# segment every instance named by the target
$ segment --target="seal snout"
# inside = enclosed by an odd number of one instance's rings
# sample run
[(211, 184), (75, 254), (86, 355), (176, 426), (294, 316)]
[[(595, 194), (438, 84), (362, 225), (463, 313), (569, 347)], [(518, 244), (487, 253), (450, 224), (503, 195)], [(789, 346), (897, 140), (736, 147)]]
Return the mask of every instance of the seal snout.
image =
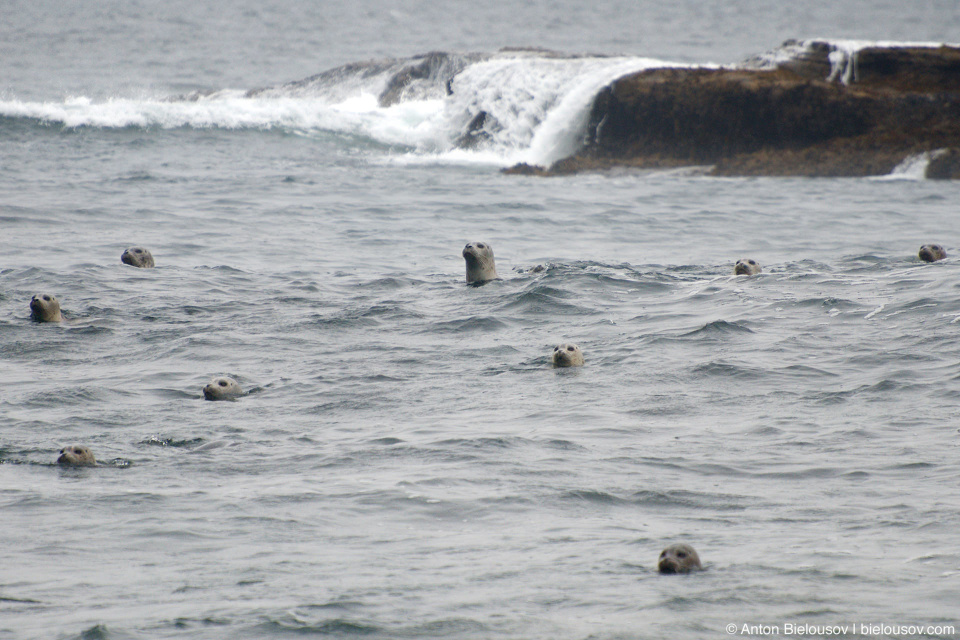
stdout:
[(462, 255), (466, 263), (466, 280), (468, 284), (482, 283), (491, 280), (498, 279), (492, 247), (488, 243), (478, 242), (468, 242), (462, 251)]
[(55, 296), (48, 294), (37, 294), (32, 297), (30, 304), (31, 315), (32, 319), (38, 322), (62, 322), (62, 317), (59, 302)]
[(741, 259), (736, 262), (734, 270), (734, 275), (755, 275), (761, 273), (762, 269), (759, 263), (752, 259)]
[(582, 352), (578, 345), (571, 343), (564, 343), (554, 347), (552, 355), (552, 360), (554, 367), (570, 367), (581, 366), (585, 363)]
[(938, 244), (925, 244), (919, 249), (918, 257), (925, 262), (935, 262), (946, 258), (947, 256), (946, 252), (942, 246)]
[(219, 400), (229, 400), (237, 398), (244, 394), (242, 389), (237, 381), (232, 378), (225, 376), (215, 378), (209, 383), (203, 387), (202, 392), (205, 399), (214, 401)]
[(702, 566), (698, 555), (691, 545), (683, 544), (674, 544), (665, 548), (661, 553), (658, 560), (658, 571), (663, 574), (678, 574), (687, 573), (694, 571), (701, 570)]
[(94, 456), (88, 447), (77, 445), (71, 445), (61, 449), (60, 454), (57, 460), (57, 464), (68, 466), (96, 466), (96, 461)]
[(152, 268), (156, 265), (154, 259), (150, 251), (142, 247), (137, 246), (126, 249), (121, 256), (121, 262), (125, 264), (139, 268)]

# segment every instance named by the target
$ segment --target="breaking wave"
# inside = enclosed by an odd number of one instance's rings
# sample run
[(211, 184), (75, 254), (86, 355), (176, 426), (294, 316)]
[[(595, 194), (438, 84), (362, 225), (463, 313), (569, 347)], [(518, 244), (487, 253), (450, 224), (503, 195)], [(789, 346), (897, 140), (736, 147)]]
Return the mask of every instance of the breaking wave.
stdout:
[[(226, 89), (170, 96), (118, 97), (101, 101), (78, 95), (54, 102), (0, 100), (0, 118), (26, 119), (44, 126), (114, 128), (204, 128), (281, 130), (295, 134), (333, 133), (389, 147), (391, 159), (407, 162), (444, 160), (492, 163), (506, 166), (520, 163), (547, 166), (574, 153), (583, 145), (591, 106), (599, 92), (617, 79), (650, 68), (693, 67), (644, 57), (572, 55), (533, 49), (515, 49), (490, 54), (435, 52), (409, 58), (361, 62), (341, 66), (302, 80), (251, 90)], [(866, 47), (937, 47), (939, 43), (884, 43), (841, 40), (791, 40), (774, 50), (748, 59), (734, 67), (759, 69), (804, 64), (822, 70), (824, 80), (842, 83), (856, 82), (858, 53)], [(915, 177), (929, 160), (928, 156), (898, 168), (893, 175), (899, 179)]]
[(302, 80), (254, 90), (218, 90), (174, 96), (122, 97), (98, 101), (76, 95), (57, 102), (0, 101), (0, 117), (31, 119), (48, 126), (115, 128), (173, 128), (278, 129), (295, 133), (328, 132), (359, 136), (383, 145), (404, 147), (416, 156), (431, 157), (459, 154), (497, 163), (533, 162), (547, 165), (575, 151), (580, 146), (589, 109), (596, 92), (621, 76), (643, 69), (674, 65), (647, 58), (564, 55), (545, 51), (517, 50), (488, 54), (457, 54), (437, 52), (409, 58), (348, 64)]

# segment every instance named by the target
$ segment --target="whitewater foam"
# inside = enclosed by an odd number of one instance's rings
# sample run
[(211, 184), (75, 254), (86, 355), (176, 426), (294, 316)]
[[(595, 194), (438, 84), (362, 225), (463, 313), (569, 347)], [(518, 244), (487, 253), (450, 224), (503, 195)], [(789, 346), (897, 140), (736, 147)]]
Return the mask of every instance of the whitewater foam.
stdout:
[(448, 144), (452, 149), (480, 115), (484, 116), (481, 135), (480, 149), (499, 158), (505, 164), (524, 162), (547, 165), (573, 153), (581, 144), (590, 107), (599, 90), (622, 76), (651, 68), (680, 65), (647, 58), (599, 57), (533, 57), (526, 55), (513, 58), (501, 57), (472, 65), (456, 77), (439, 127), (448, 135)]
[(938, 48), (944, 46), (957, 46), (943, 43), (922, 42), (871, 41), (839, 39), (825, 40), (806, 40), (801, 45), (809, 48), (816, 44), (825, 44), (833, 48), (828, 55), (828, 60), (831, 66), (831, 71), (827, 78), (828, 81), (835, 81), (839, 79), (845, 86), (857, 81), (857, 71), (859, 55), (862, 50), (869, 48)]
[(948, 152), (945, 148), (931, 151), (919, 153), (909, 156), (902, 161), (888, 174), (884, 176), (878, 176), (873, 179), (881, 181), (901, 180), (906, 181), (920, 181), (926, 179), (927, 170), (932, 160), (935, 160)]
[(857, 81), (859, 57), (860, 52), (867, 48), (887, 49), (902, 48), (925, 49), (936, 49), (944, 46), (956, 47), (960, 45), (940, 42), (882, 41), (813, 38), (804, 40), (788, 40), (778, 48), (750, 58), (734, 68), (772, 69), (788, 65), (792, 61), (802, 59), (809, 56), (818, 48), (825, 48), (830, 69), (824, 80), (831, 82), (839, 81), (846, 86)]
[[(384, 145), (408, 147), (414, 155), (433, 161), (473, 162), (507, 164), (526, 162), (548, 165), (575, 152), (581, 143), (591, 103), (600, 89), (623, 75), (651, 68), (677, 65), (647, 58), (568, 56), (546, 52), (516, 51), (487, 56), (476, 54), (430, 54), (405, 60), (352, 64), (294, 83), (254, 91), (226, 90), (171, 97), (116, 98), (100, 101), (79, 95), (57, 102), (0, 101), (0, 116), (29, 119), (66, 128), (174, 128), (279, 129), (298, 133), (320, 131), (359, 136)], [(485, 122), (476, 149), (464, 150), (460, 142), (480, 113)]]

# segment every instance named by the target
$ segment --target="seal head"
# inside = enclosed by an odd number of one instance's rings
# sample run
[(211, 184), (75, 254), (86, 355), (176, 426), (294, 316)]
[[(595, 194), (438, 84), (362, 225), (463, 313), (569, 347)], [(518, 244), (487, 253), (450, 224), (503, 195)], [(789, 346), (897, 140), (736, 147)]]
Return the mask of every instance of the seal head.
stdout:
[(48, 294), (38, 294), (33, 296), (30, 305), (32, 319), (38, 322), (62, 322), (62, 317), (59, 303), (55, 296)]
[(232, 378), (224, 376), (215, 378), (209, 383), (203, 387), (202, 391), (205, 399), (213, 401), (218, 400), (229, 400), (234, 399), (242, 395), (242, 390), (238, 382)]
[(496, 270), (494, 256), (492, 248), (489, 244), (481, 242), (470, 242), (465, 247), (462, 253), (466, 263), (466, 283), (471, 284), (478, 284), (499, 278)]
[(672, 544), (664, 549), (659, 556), (658, 565), (658, 572), (666, 574), (688, 573), (692, 571), (701, 570), (702, 566), (697, 553), (690, 545), (684, 544)]
[(96, 461), (94, 456), (88, 447), (79, 445), (72, 445), (61, 449), (60, 454), (57, 460), (57, 464), (69, 466), (96, 466)]
[(926, 244), (920, 247), (918, 257), (925, 262), (933, 262), (941, 260), (947, 257), (946, 252), (942, 246), (937, 244)]
[(153, 255), (146, 249), (141, 247), (130, 247), (124, 251), (121, 257), (122, 263), (139, 268), (151, 268), (155, 266)]
[(736, 262), (734, 269), (734, 275), (755, 275), (760, 273), (762, 269), (759, 263), (752, 259), (741, 259)]
[(581, 350), (576, 344), (570, 343), (564, 343), (554, 347), (552, 356), (552, 360), (554, 367), (568, 367), (583, 366), (584, 360)]

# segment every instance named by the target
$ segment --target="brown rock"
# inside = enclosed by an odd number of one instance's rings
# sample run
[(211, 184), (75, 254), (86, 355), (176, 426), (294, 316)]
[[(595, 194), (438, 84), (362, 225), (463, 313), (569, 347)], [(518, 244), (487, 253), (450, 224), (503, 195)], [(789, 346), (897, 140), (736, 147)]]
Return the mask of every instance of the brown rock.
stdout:
[(949, 149), (944, 149), (934, 153), (926, 170), (926, 177), (929, 179), (960, 179), (960, 149), (954, 148)]
[[(868, 47), (853, 55), (842, 54), (830, 43), (805, 43), (796, 55), (770, 68), (712, 69), (653, 69), (623, 77), (599, 93), (594, 102), (583, 147), (578, 153), (538, 173), (547, 175), (622, 166), (656, 168), (711, 164), (715, 175), (836, 176), (861, 176), (887, 174), (908, 156), (947, 147), (960, 150), (960, 48)], [(934, 155), (927, 176), (952, 179), (960, 176), (960, 157), (953, 151)]]

